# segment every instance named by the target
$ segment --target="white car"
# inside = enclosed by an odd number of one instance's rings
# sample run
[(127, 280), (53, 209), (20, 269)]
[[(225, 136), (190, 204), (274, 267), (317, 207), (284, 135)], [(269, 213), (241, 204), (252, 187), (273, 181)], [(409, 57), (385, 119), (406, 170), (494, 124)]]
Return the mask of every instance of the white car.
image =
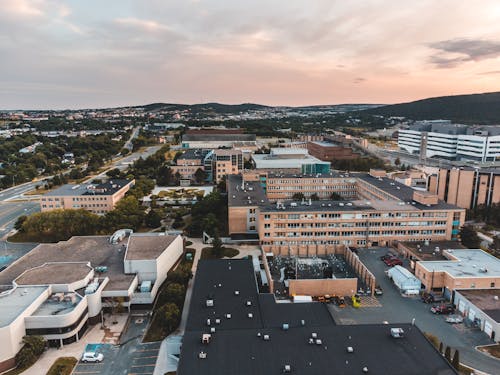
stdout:
[(85, 352), (82, 356), (81, 361), (86, 363), (87, 362), (102, 362), (104, 357), (102, 353), (90, 352)]
[(445, 320), (449, 323), (454, 324), (462, 323), (463, 321), (463, 317), (459, 315), (449, 315), (451, 316), (447, 316)]

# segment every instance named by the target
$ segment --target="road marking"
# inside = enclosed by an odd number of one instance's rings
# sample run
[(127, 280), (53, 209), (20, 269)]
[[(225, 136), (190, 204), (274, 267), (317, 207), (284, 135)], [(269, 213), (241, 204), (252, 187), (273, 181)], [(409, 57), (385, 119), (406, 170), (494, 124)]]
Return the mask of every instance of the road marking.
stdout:
[(75, 371), (77, 372), (73, 372), (73, 374), (99, 374), (102, 372), (100, 371)]
[(145, 364), (141, 365), (133, 365), (130, 367), (149, 367), (157, 365), (155, 364)]

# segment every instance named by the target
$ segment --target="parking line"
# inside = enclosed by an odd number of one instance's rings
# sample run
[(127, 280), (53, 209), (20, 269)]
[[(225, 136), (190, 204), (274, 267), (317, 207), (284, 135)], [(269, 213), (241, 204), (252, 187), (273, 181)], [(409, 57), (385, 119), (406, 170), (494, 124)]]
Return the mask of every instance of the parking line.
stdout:
[(157, 365), (155, 364), (145, 364), (141, 365), (133, 365), (130, 367), (142, 367), (147, 366), (149, 367)]
[(77, 372), (73, 372), (73, 374), (99, 374), (102, 372), (98, 371), (97, 372), (95, 371), (75, 371)]

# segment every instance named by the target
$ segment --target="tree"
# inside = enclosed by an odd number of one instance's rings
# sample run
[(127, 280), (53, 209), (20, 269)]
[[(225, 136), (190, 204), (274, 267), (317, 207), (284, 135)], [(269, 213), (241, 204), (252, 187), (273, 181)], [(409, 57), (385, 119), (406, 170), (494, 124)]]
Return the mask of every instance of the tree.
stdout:
[(152, 209), (151, 209), (145, 217), (145, 224), (150, 228), (157, 228), (161, 226), (161, 217), (157, 211)]
[(395, 165), (398, 166), (401, 164), (401, 161), (399, 157), (397, 157), (394, 162)]
[(343, 200), (343, 198), (340, 194), (336, 192), (332, 192), (332, 195), (331, 193), (330, 199), (335, 200)]
[(28, 217), (25, 215), (21, 215), (23, 216), (19, 216), (14, 225), (14, 228), (19, 231), (22, 230), (22, 227), (24, 223), (27, 219)]
[(26, 346), (30, 347), (35, 355), (38, 356), (42, 354), (45, 350), (46, 343), (44, 338), (40, 336), (24, 336), (23, 338), (23, 342)]
[(107, 213), (103, 218), (103, 229), (108, 232), (112, 232), (118, 229), (130, 228), (136, 230), (140, 227), (144, 219), (144, 207), (142, 207), (136, 197), (132, 196), (126, 196), (117, 203), (114, 210)]
[(217, 258), (223, 257), (222, 256), (224, 252), (223, 245), (223, 244), (219, 236), (217, 231), (215, 231), (215, 233), (211, 243), (212, 247), (212, 254)]
[(473, 226), (464, 225), (460, 230), (460, 235), (461, 243), (465, 246), (469, 248), (479, 248), (481, 241), (476, 232), (472, 227)]
[(167, 186), (172, 184), (173, 182), (173, 175), (172, 170), (169, 166), (165, 165), (162, 165), (158, 170), (157, 178), (156, 178), (158, 186)]
[(317, 193), (313, 193), (310, 197), (311, 200), (314, 201), (318, 201), (320, 199)]
[(111, 178), (116, 178), (120, 177), (121, 173), (121, 172), (117, 167), (106, 172), (106, 175)]
[(489, 250), (495, 254), (496, 255), (500, 254), (500, 235), (499, 237), (498, 235), (493, 237), (493, 241), (489, 246)]
[(172, 332), (178, 327), (180, 320), (180, 310), (178, 306), (174, 303), (167, 303), (159, 309), (158, 314), (160, 314), (160, 318), (164, 326), (168, 332)]
[(198, 168), (194, 174), (195, 180), (197, 184), (200, 184), (204, 183), (207, 177), (207, 173), (203, 170), (200, 168)]
[(185, 293), (186, 289), (184, 285), (177, 283), (172, 283), (167, 286), (167, 287), (165, 291), (165, 297), (167, 301), (174, 303), (181, 308), (184, 302)]
[(294, 193), (292, 197), (292, 199), (296, 201), (300, 201), (304, 199), (305, 197), (303, 193), (299, 192), (298, 193)]
[(448, 345), (445, 350), (445, 357), (447, 361), (451, 363), (451, 349)]
[(458, 371), (460, 367), (459, 351), (457, 350), (455, 350), (452, 361), (452, 366)]
[(16, 354), (15, 359), (16, 366), (21, 369), (27, 368), (28, 367), (33, 363), (36, 361), (36, 357), (31, 348), (26, 346), (25, 346)]

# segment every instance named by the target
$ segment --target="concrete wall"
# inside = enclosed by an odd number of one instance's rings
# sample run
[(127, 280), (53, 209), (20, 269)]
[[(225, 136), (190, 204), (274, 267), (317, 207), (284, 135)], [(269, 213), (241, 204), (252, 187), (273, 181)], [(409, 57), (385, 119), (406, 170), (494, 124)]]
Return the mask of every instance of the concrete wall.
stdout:
[(349, 296), (355, 294), (357, 290), (357, 278), (352, 278), (350, 279), (313, 279), (289, 280), (289, 293), (291, 296), (296, 295), (302, 295), (317, 296), (328, 295)]

